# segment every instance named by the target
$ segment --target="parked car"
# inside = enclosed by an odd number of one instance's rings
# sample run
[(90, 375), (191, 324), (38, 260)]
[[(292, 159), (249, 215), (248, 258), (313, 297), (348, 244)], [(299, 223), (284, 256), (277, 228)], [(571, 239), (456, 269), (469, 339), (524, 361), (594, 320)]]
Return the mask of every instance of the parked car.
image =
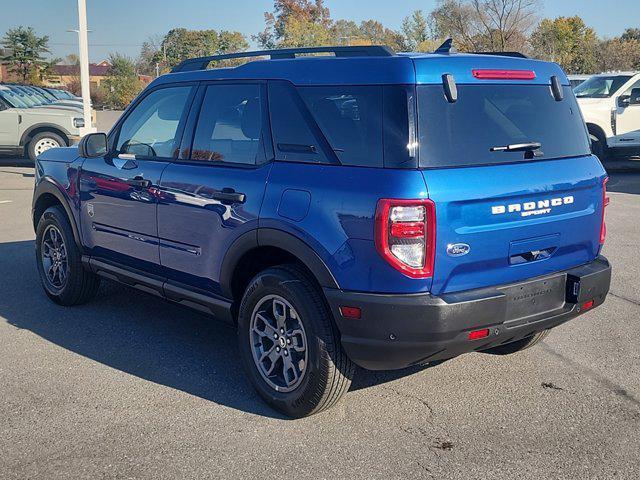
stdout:
[[(32, 214), (37, 237), (37, 266), (44, 290), (55, 303), (72, 306), (93, 298), (102, 276), (213, 315), (236, 326), (241, 362), (258, 393), (278, 411), (297, 418), (332, 407), (348, 390), (356, 365), (373, 370), (397, 369), (444, 360), (470, 351), (509, 355), (536, 344), (552, 329), (604, 303), (612, 269), (600, 252), (605, 239), (606, 174), (599, 160), (590, 153), (587, 133), (567, 77), (556, 64), (504, 56), (454, 54), (446, 44), (434, 54), (395, 55), (385, 47), (330, 47), (254, 52), (188, 60), (153, 82), (126, 110), (109, 134), (86, 135), (77, 147), (48, 150), (38, 158)], [(210, 62), (234, 57), (270, 57), (233, 68), (205, 70)]]
[(40, 106), (36, 108), (24, 102), (23, 97), (7, 86), (0, 85), (0, 151), (22, 155), (26, 154), (35, 161), (36, 156), (51, 148), (68, 146), (78, 142), (80, 137), (80, 128), (84, 126), (84, 120), (81, 113), (76, 109), (67, 109), (59, 107), (52, 107)]
[(609, 73), (593, 76), (575, 89), (575, 93), (581, 110), (588, 128), (593, 151), (602, 161), (615, 154), (632, 155), (640, 154), (640, 73), (636, 72)]
[(591, 75), (569, 75), (568, 77), (571, 87), (574, 88), (583, 83), (591, 77)]

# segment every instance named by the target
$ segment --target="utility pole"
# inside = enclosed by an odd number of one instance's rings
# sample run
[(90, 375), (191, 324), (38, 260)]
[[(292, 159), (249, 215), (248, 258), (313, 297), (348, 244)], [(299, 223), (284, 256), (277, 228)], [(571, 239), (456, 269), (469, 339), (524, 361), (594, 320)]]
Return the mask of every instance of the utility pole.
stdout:
[(88, 40), (88, 34), (86, 8), (86, 0), (78, 0), (78, 9), (79, 27), (78, 31), (81, 89), (83, 104), (84, 127), (81, 131), (82, 135), (93, 131), (92, 122), (90, 92), (89, 67)]

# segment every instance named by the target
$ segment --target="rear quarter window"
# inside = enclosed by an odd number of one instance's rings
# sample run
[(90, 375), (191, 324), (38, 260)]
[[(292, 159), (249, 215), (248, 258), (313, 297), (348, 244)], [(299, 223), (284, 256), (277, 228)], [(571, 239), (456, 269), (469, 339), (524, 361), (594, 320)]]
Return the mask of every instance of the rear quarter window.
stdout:
[(418, 124), (421, 167), (471, 166), (476, 165), (517, 162), (527, 160), (525, 152), (490, 151), (492, 148), (525, 143), (539, 143), (543, 145), (534, 158), (539, 160), (588, 155), (590, 151), (586, 129), (578, 106), (570, 87), (564, 87), (564, 100), (558, 102), (554, 99), (549, 86), (540, 85), (458, 85), (458, 101), (450, 104), (446, 99), (441, 85), (424, 85), (418, 87)]

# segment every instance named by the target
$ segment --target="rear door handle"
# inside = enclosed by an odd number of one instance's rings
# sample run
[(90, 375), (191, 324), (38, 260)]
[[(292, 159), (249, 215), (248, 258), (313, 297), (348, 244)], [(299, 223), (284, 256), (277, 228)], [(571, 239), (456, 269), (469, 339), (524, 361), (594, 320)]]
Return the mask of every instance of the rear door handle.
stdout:
[(218, 200), (224, 203), (244, 203), (246, 200), (246, 194), (237, 192), (230, 188), (223, 188), (222, 191), (217, 192), (213, 192), (210, 196), (211, 200), (212, 199)]
[(126, 180), (126, 183), (131, 186), (138, 188), (149, 188), (151, 185), (151, 181), (139, 176), (134, 177), (134, 178)]

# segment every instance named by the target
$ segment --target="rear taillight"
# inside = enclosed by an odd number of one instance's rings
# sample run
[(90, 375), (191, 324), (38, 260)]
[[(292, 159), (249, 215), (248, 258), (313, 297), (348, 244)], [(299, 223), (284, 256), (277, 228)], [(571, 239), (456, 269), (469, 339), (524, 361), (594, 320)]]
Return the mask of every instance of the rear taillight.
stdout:
[(435, 204), (429, 199), (413, 200), (380, 199), (377, 206), (375, 225), (375, 237), (376, 247), (381, 256), (395, 268), (408, 276), (415, 278), (425, 278), (433, 275), (435, 237)]
[(601, 246), (605, 243), (606, 235), (606, 227), (605, 218), (606, 208), (609, 204), (610, 200), (609, 196), (607, 195), (607, 191), (606, 186), (609, 180), (608, 177), (603, 180), (602, 189), (602, 204), (601, 221), (600, 236), (600, 240), (599, 242)]
[(486, 80), (533, 80), (537, 77), (534, 71), (526, 70), (506, 70), (484, 69), (474, 69), (472, 72), (474, 78)]

